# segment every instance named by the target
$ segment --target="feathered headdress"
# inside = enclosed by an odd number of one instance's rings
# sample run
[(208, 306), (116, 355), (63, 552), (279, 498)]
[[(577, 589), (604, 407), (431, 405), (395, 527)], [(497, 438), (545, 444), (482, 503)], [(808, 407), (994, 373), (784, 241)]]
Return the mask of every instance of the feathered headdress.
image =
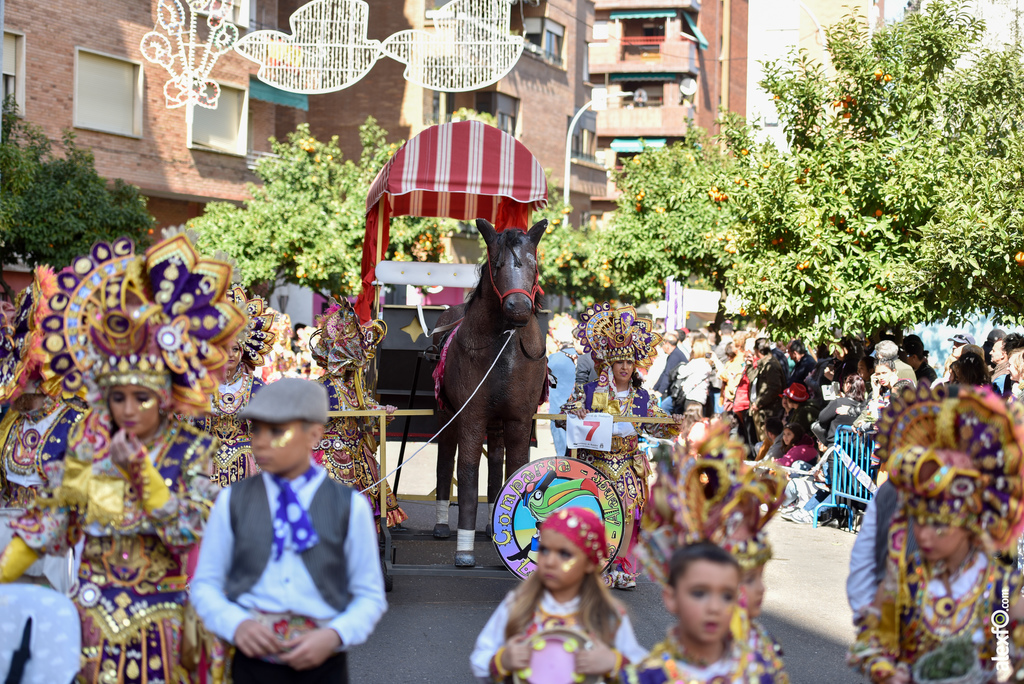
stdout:
[(676, 457), (684, 459), (677, 472), (662, 463), (642, 520), (637, 555), (651, 576), (667, 586), (670, 559), (675, 550), (685, 545), (705, 541), (718, 544), (733, 554), (745, 570), (767, 563), (772, 551), (762, 530), (779, 508), (786, 480), (776, 471), (756, 471), (744, 465), (745, 448), (730, 436), (728, 425), (721, 423), (711, 429), (706, 439), (697, 446), (696, 456), (689, 457), (679, 450)]
[(332, 299), (329, 307), (325, 313), (316, 320), (318, 328), (310, 337), (310, 352), (316, 362), (330, 375), (341, 375), (349, 368), (363, 369), (374, 357), (378, 346), (386, 336), (387, 330), (386, 324), (381, 320), (374, 320), (365, 325), (360, 325), (358, 318), (351, 304), (345, 299), (340, 303)]
[(661, 336), (653, 330), (653, 320), (638, 317), (634, 307), (628, 306), (612, 309), (609, 301), (590, 306), (582, 315), (574, 333), (581, 344), (584, 353), (590, 353), (599, 369), (616, 361), (633, 360), (638, 367), (645, 368), (650, 366), (656, 354), (656, 348), (661, 342)]
[(143, 257), (135, 254), (133, 243), (126, 238), (94, 245), (89, 255), (80, 257), (57, 276), (60, 290), (49, 300), (53, 314), (44, 321), (46, 350), (54, 355), (50, 368), (63, 376), (65, 389), (74, 392), (85, 382), (93, 389), (93, 400), (100, 399), (102, 390), (117, 385), (141, 385), (158, 393), (167, 409), (190, 415), (205, 411), (218, 383), (213, 372), (226, 363), (226, 347), (246, 322), (243, 313), (227, 299), (231, 267), (224, 262), (201, 258), (186, 235), (178, 235), (152, 246)]
[(50, 267), (42, 266), (34, 270), (32, 284), (17, 294), (13, 307), (4, 317), (3, 329), (0, 335), (0, 401), (12, 401), (22, 394), (30, 380), (38, 380), (43, 392), (50, 396), (57, 396), (61, 389), (59, 380), (50, 368), (50, 355), (44, 345), (45, 331), (42, 323), (50, 314), (49, 299), (57, 290), (56, 276)]
[(988, 388), (969, 388), (942, 384), (934, 387), (923, 385), (896, 393), (878, 421), (878, 442), (880, 456), (886, 460), (890, 479), (903, 496), (905, 514), (920, 521), (967, 528), (1000, 549), (1008, 548), (1024, 530), (1024, 407), (1017, 403), (1008, 404)]
[(239, 285), (235, 285), (228, 291), (228, 299), (247, 315), (247, 323), (238, 336), (239, 343), (242, 348), (242, 361), (251, 371), (265, 364), (265, 357), (272, 349), (275, 339), (274, 323), (276, 314), (262, 297), (255, 295), (251, 298), (247, 296), (244, 289)]

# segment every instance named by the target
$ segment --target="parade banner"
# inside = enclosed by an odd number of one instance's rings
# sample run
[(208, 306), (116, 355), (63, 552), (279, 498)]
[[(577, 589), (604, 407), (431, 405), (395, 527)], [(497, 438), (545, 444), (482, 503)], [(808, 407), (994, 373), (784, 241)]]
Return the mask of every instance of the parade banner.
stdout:
[(536, 567), (540, 524), (551, 515), (564, 507), (585, 507), (599, 515), (604, 522), (608, 541), (607, 557), (613, 560), (622, 542), (624, 523), (622, 505), (612, 482), (591, 465), (576, 459), (544, 458), (533, 461), (516, 471), (503, 486), (495, 503), (492, 519), (493, 540), (503, 563), (514, 574), (524, 579), (530, 575)]
[(566, 422), (567, 440), (567, 447), (571, 449), (586, 449), (605, 452), (610, 451), (612, 439), (613, 419), (609, 413), (589, 413), (581, 419), (573, 414), (568, 414)]

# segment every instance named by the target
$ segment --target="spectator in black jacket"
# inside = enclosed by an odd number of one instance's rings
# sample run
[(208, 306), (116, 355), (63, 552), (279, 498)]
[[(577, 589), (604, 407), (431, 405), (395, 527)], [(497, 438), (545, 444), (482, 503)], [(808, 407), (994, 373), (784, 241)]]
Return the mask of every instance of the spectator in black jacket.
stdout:
[(654, 391), (662, 398), (669, 397), (671, 374), (674, 369), (681, 364), (686, 363), (688, 359), (682, 350), (678, 346), (678, 337), (676, 333), (672, 332), (668, 332), (663, 336), (662, 350), (667, 356), (664, 368), (657, 382), (654, 387)]
[(807, 386), (807, 376), (815, 370), (815, 360), (808, 354), (804, 343), (799, 339), (795, 339), (790, 342), (788, 349), (788, 355), (796, 363), (788, 378), (788, 386), (792, 386), (795, 382)]
[(768, 417), (781, 417), (782, 413), (781, 393), (785, 385), (785, 374), (779, 362), (773, 353), (773, 345), (765, 338), (759, 338), (755, 343), (756, 368), (752, 384), (751, 406), (750, 413), (757, 431), (759, 441), (765, 438), (764, 426)]
[(920, 337), (916, 335), (907, 335), (903, 341), (902, 350), (905, 356), (906, 363), (914, 369), (916, 376), (918, 382), (926, 382), (930, 385), (934, 384), (937, 380), (937, 372), (928, 364), (928, 356), (929, 352), (924, 349), (923, 343)]
[(852, 375), (847, 377), (842, 390), (842, 395), (828, 404), (819, 414), (818, 419), (812, 426), (812, 432), (818, 440), (828, 447), (834, 444), (836, 430), (841, 427), (852, 425), (865, 407), (865, 385), (862, 378), (858, 375)]

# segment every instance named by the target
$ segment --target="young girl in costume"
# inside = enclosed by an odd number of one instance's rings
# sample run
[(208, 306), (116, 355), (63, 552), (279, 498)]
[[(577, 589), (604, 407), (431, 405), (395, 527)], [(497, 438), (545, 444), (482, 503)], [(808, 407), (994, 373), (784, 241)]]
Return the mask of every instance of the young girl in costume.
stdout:
[(217, 451), (217, 440), (175, 417), (202, 413), (217, 385), (216, 373), (226, 360), (226, 347), (246, 322), (243, 313), (226, 298), (231, 268), (227, 263), (200, 258), (185, 235), (179, 235), (152, 246), (142, 258), (127, 239), (95, 245), (89, 256), (79, 257), (59, 278), (61, 291), (49, 300), (54, 315), (44, 321), (46, 348), (55, 354), (50, 366), (65, 373), (64, 388), (73, 393), (86, 381), (91, 408), (70, 433), (66, 458), (51, 471), (55, 490), (42, 494), (14, 526), (17, 536), (0, 557), (0, 581), (11, 582), (41, 553), (61, 553), (84, 537), (84, 547), (74, 599), (82, 624), (80, 683), (149, 682), (180, 683), (192, 679), (182, 662), (187, 583), (184, 556), (201, 537), (215, 488), (209, 477), (211, 456)]
[[(343, 299), (340, 304), (332, 300), (330, 308), (318, 320), (318, 328), (310, 338), (310, 353), (324, 373), (317, 381), (328, 391), (330, 411), (385, 409), (390, 415), (396, 407), (379, 405), (365, 388), (365, 369), (375, 355), (376, 349), (386, 336), (387, 328), (383, 321), (377, 319), (362, 327), (349, 301)], [(377, 443), (373, 430), (375, 421), (366, 417), (332, 417), (328, 423), (322, 440), (314, 452), (315, 461), (324, 467), (332, 478), (365, 493), (378, 520), (380, 516), (380, 487), (385, 487), (387, 506), (387, 523), (389, 527), (401, 523), (408, 517), (399, 506), (387, 482), (380, 482), (379, 466), (376, 460)]]
[[(853, 616), (859, 635), (851, 647), (848, 661), (876, 683), (898, 684), (964, 677), (963, 681), (990, 681), (994, 674), (1003, 682), (1011, 678), (1019, 662), (1024, 636), (1018, 624), (1024, 615), (1019, 572), (994, 560), (992, 552), (1013, 546), (1024, 522), (1024, 406), (1006, 403), (988, 388), (969, 388), (941, 384), (931, 388), (925, 385), (896, 392), (879, 420), (877, 441), (892, 483), (900, 491), (902, 504), (889, 527), (887, 571), (873, 603)], [(941, 672), (940, 660), (947, 660), (959, 648), (965, 672)], [(920, 548), (908, 554), (905, 547), (908, 530), (912, 529)]]
[(211, 400), (209, 415), (191, 421), (196, 427), (220, 439), (220, 448), (214, 459), (212, 477), (221, 487), (257, 474), (259, 469), (252, 457), (248, 421), (238, 419), (238, 414), (248, 403), (251, 397), (264, 383), (255, 376), (255, 370), (262, 366), (276, 338), (271, 331), (275, 316), (262, 297), (247, 298), (243, 288), (236, 285), (228, 293), (229, 299), (247, 315), (246, 327), (229, 345), (225, 376), (227, 381), (220, 383)]
[(771, 554), (762, 528), (777, 510), (784, 480), (773, 472), (763, 473), (744, 468), (745, 446), (730, 438), (728, 424), (714, 425), (706, 439), (695, 447), (696, 455), (677, 454), (682, 463), (676, 472), (663, 463), (651, 493), (651, 502), (644, 516), (637, 554), (649, 573), (664, 586), (663, 598), (667, 609), (680, 620), (644, 662), (627, 668), (621, 679), (632, 684), (661, 684), (668, 682), (731, 684), (785, 684), (789, 682), (773, 639), (751, 619), (758, 616), (764, 591), (760, 573)]
[(593, 640), (593, 648), (578, 652), (576, 656), (576, 672), (581, 675), (614, 676), (624, 663), (638, 661), (647, 654), (637, 642), (630, 621), (623, 608), (610, 595), (601, 577), (601, 570), (607, 562), (604, 524), (596, 514), (585, 508), (562, 508), (541, 524), (539, 554), (537, 568), (521, 586), (506, 597), (480, 633), (470, 660), (474, 675), (482, 682), (504, 682), (511, 679), (512, 673), (529, 669), (531, 652), (530, 637), (547, 629), (568, 628), (583, 632)]
[[(590, 412), (605, 412), (615, 416), (666, 417), (654, 397), (642, 388), (642, 381), (636, 369), (650, 367), (661, 339), (653, 330), (652, 320), (637, 317), (634, 307), (624, 307), (612, 310), (609, 302), (592, 306), (582, 315), (575, 334), (583, 350), (594, 358), (598, 380), (577, 388), (566, 404), (561, 407), (561, 413), (573, 413), (581, 417)], [(648, 481), (651, 469), (646, 456), (639, 446), (638, 429), (658, 438), (672, 438), (678, 434), (682, 416), (675, 415), (676, 424), (633, 424), (626, 422), (614, 423), (611, 451), (578, 450), (577, 458), (591, 463), (614, 483), (623, 506), (626, 523), (623, 533), (624, 542), (610, 574), (610, 581), (616, 589), (634, 588), (637, 571), (630, 554), (635, 544), (635, 524), (641, 517), (647, 497)]]

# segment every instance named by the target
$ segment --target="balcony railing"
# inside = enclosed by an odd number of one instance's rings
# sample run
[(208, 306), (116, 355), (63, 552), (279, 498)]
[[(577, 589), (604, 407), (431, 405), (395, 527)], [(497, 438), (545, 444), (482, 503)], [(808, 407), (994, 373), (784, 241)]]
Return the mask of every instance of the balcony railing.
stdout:
[(254, 171), (256, 168), (259, 161), (265, 158), (279, 158), (279, 155), (269, 152), (253, 150), (249, 150), (246, 156), (246, 162), (249, 170)]
[(660, 45), (665, 42), (665, 35), (660, 36), (625, 36), (619, 39), (623, 45), (637, 46), (652, 45)]
[(669, 39), (663, 36), (633, 36), (635, 37), (612, 38), (603, 42), (594, 42), (589, 44), (589, 66), (592, 74), (627, 72), (697, 72), (697, 47), (695, 43), (682, 37)]

